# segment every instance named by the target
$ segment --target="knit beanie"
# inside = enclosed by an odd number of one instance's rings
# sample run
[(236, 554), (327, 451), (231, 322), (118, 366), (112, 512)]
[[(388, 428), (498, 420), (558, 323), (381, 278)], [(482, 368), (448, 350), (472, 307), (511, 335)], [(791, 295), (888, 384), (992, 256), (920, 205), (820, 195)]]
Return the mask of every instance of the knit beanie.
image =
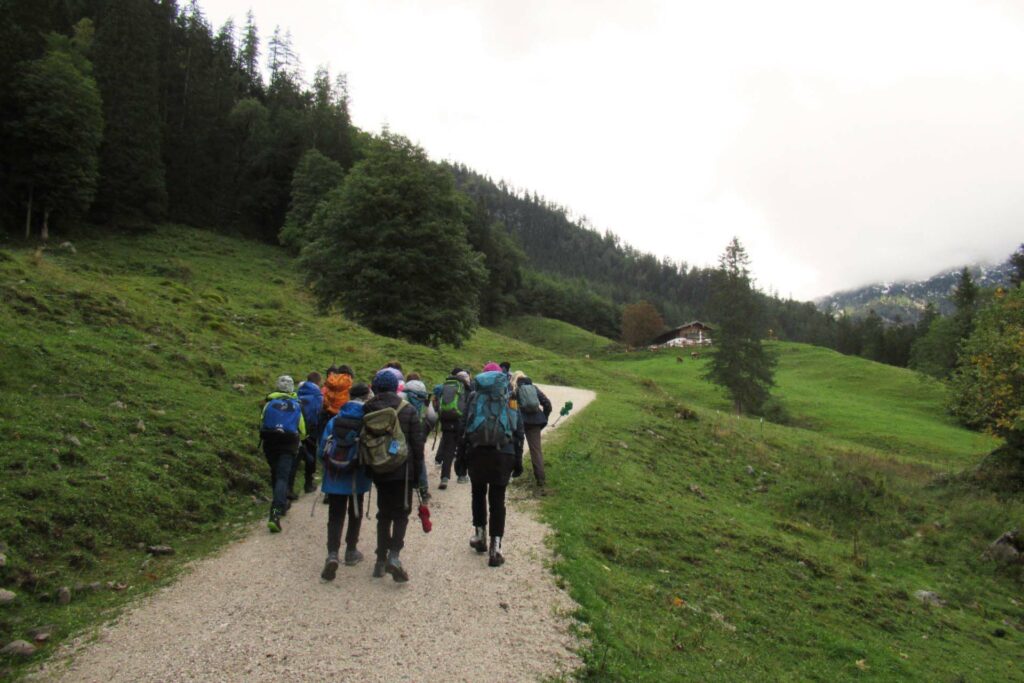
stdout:
[(278, 376), (276, 383), (276, 391), (288, 394), (294, 393), (295, 388), (294, 385), (294, 381), (292, 377), (287, 375)]
[(427, 390), (425, 385), (422, 381), (418, 380), (412, 380), (405, 383), (405, 388), (407, 392), (410, 391), (416, 392), (423, 395), (427, 395)]
[(350, 400), (364, 400), (370, 395), (370, 388), (364, 383), (360, 382), (355, 384), (350, 388), (349, 393)]
[(399, 385), (399, 380), (396, 374), (389, 367), (376, 373), (372, 383), (372, 389), (375, 393), (390, 392), (397, 392)]
[(501, 368), (498, 364), (493, 362), (489, 362), (483, 367), (483, 372), (487, 372), (496, 371), (500, 372)]

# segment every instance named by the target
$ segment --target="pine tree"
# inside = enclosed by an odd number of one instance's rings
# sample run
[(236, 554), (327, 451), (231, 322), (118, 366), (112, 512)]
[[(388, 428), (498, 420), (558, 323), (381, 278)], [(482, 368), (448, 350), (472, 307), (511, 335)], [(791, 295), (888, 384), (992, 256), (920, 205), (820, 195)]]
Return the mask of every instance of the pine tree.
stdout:
[(352, 168), (339, 189), (332, 192), (314, 218), (314, 241), (304, 249), (300, 261), (319, 304), (324, 310), (339, 304), (346, 314), (378, 333), (433, 345), (442, 343), (461, 344), (477, 325), (478, 292), (487, 275), (479, 256), (470, 249), (465, 233), (470, 210), (466, 198), (457, 192), (448, 171), (430, 162), (423, 151), (401, 136), (386, 133), (368, 151), (367, 157)]
[(737, 413), (760, 413), (769, 397), (770, 387), (774, 385), (773, 374), (775, 358), (764, 349), (761, 340), (763, 336), (763, 308), (751, 284), (748, 270), (749, 259), (738, 239), (734, 238), (721, 257), (713, 282), (711, 309), (718, 324), (714, 334), (714, 350), (704, 378), (727, 388)]
[(302, 157), (295, 171), (292, 182), (291, 206), (279, 237), (281, 243), (296, 253), (310, 240), (311, 223), (316, 209), (331, 190), (337, 189), (344, 177), (344, 170), (341, 165), (325, 156), (315, 149), (310, 149)]
[(91, 75), (91, 64), (86, 57), (92, 33), (92, 23), (87, 18), (77, 25), (75, 38), (69, 41), (63, 36), (52, 34), (48, 41), (50, 46), (44, 57), (27, 63), (16, 87), (16, 95), (21, 107), (21, 116), (13, 128), (21, 147), (31, 150), (31, 155), (22, 158), (18, 175), (25, 188), (26, 217), (25, 236), (30, 237), (34, 207), (38, 207), (42, 214), (41, 238), (48, 239), (51, 216), (77, 216), (88, 210), (94, 198), (98, 179), (98, 155), (103, 129), (102, 106), (98, 89)]
[(103, 114), (106, 126), (100, 157), (101, 180), (95, 208), (102, 218), (134, 223), (147, 219), (157, 219), (163, 215), (167, 201), (161, 146), (162, 121), (158, 88), (157, 43), (151, 5), (145, 0), (108, 0), (97, 27), (94, 52), (96, 77), (103, 100)]

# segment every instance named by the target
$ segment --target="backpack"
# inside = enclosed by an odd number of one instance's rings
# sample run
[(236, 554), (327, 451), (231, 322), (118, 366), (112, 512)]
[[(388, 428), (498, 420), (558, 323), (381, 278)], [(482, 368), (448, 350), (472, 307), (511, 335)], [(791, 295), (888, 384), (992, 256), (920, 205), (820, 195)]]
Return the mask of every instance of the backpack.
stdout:
[(409, 403), (403, 400), (397, 408), (384, 408), (364, 415), (363, 425), (358, 438), (358, 450), (359, 462), (375, 473), (382, 474), (395, 471), (407, 461), (409, 449), (397, 415)]
[(448, 379), (443, 383), (438, 401), (438, 413), (439, 419), (443, 422), (451, 422), (459, 420), (463, 417), (463, 406), (465, 386), (461, 380), (457, 379)]
[(467, 438), (473, 447), (485, 447), (502, 448), (512, 442), (513, 434), (513, 418), (508, 405), (508, 393), (507, 378), (502, 372), (492, 371), (479, 374), (475, 377), (476, 391), (473, 396), (473, 401), (469, 408), (469, 420), (466, 427)]
[(359, 465), (358, 452), (358, 445), (359, 429), (350, 429), (340, 436), (335, 431), (335, 421), (339, 418), (335, 417), (328, 421), (320, 448), (320, 457), (323, 463), (326, 477), (336, 479), (342, 475), (354, 474)]
[(518, 407), (523, 413), (534, 414), (541, 412), (541, 406), (537, 387), (531, 384), (524, 384), (519, 386), (517, 391)]
[[(323, 396), (320, 390), (316, 385), (309, 382), (305, 382), (299, 388), (298, 398), (306, 425), (308, 433), (316, 435), (319, 424), (320, 416), (323, 406)], [(312, 389), (305, 389), (309, 387)]]
[(407, 388), (405, 393), (407, 400), (416, 410), (421, 419), (423, 418), (427, 408), (428, 394), (412, 390)]
[(299, 425), (302, 414), (298, 399), (291, 398), (276, 398), (270, 400), (263, 410), (260, 428), (261, 432), (271, 432), (295, 435), (299, 435)]

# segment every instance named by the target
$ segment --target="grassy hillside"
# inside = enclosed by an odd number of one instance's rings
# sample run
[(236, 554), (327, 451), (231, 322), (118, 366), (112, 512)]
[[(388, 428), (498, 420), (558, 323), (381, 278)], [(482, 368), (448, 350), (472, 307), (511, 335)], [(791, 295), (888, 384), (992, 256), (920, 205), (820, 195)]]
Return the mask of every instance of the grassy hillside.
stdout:
[[(171, 577), (180, 565), (235, 536), (266, 511), (263, 458), (255, 451), (254, 422), (261, 396), (281, 371), (300, 376), (336, 361), (351, 363), (362, 378), (392, 356), (436, 381), (453, 365), (507, 358), (539, 380), (597, 389), (599, 397), (549, 448), (547, 456), (554, 494), (544, 499), (543, 513), (556, 529), (557, 572), (581, 605), (580, 616), (593, 639), (584, 676), (594, 680), (990, 680), (1024, 680), (1020, 651), (1024, 614), (1018, 600), (1021, 577), (979, 559), (987, 543), (1024, 518), (1024, 505), (966, 485), (950, 474), (972, 466), (995, 442), (959, 428), (942, 415), (940, 386), (897, 369), (799, 345), (779, 345), (778, 392), (793, 424), (785, 426), (732, 417), (721, 392), (700, 379), (701, 362), (671, 353), (597, 356), (609, 342), (567, 325), (539, 319), (511, 321), (499, 333), (482, 329), (464, 349), (433, 350), (379, 337), (338, 317), (318, 317), (296, 281), (292, 265), (278, 249), (191, 229), (170, 227), (142, 236), (110, 236), (76, 243), (77, 252), (0, 249), (1, 431), (8, 448), (0, 453), (0, 539), (7, 547), (0, 585), (19, 594), (13, 605), (0, 608), (0, 641), (23, 636), (39, 624), (55, 623), (55, 642)], [(148, 558), (148, 544), (170, 544), (178, 551), (172, 558)], [(916, 590), (936, 591), (946, 604), (930, 607), (913, 597)], [(54, 601), (61, 585), (74, 588), (70, 606)]]
[(612, 340), (558, 320), (534, 316), (520, 316), (509, 320), (494, 330), (500, 333), (521, 342), (562, 355), (572, 357), (582, 357), (586, 355), (596, 355), (620, 349), (620, 345)]

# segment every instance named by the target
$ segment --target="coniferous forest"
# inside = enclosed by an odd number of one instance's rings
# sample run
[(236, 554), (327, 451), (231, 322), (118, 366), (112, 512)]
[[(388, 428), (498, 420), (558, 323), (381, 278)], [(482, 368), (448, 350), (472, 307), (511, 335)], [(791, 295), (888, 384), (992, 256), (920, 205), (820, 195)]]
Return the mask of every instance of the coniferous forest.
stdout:
[[(301, 258), (304, 276), (323, 292), (332, 288), (321, 247), (337, 225), (328, 218), (339, 202), (379, 210), (363, 220), (385, 225), (391, 214), (418, 205), (368, 201), (354, 188), (340, 196), (357, 163), (384, 164), (404, 157), (382, 151), (390, 145), (454, 180), (454, 187), (439, 179), (421, 185), (420, 208), (446, 202), (444, 210), (417, 228), (421, 245), (434, 233), (461, 255), (455, 271), (472, 276), (478, 287), (444, 314), (460, 318), (444, 332), (377, 328), (426, 342), (459, 341), (477, 324), (492, 324), (512, 314), (527, 313), (556, 318), (610, 337), (620, 337), (622, 306), (649, 301), (670, 327), (692, 319), (717, 320), (711, 301), (712, 268), (688, 265), (685, 253), (666, 259), (640, 252), (609, 231), (602, 234), (571, 219), (566, 209), (534, 193), (491, 180), (464, 166), (433, 163), (399, 135), (366, 133), (351, 124), (345, 75), (318, 68), (309, 83), (286, 27), (261, 27), (251, 12), (241, 24), (210, 25), (197, 0), (10, 0), (0, 5), (0, 78), (11, 87), (0, 90), (0, 183), (3, 199), (0, 211), (6, 233), (45, 238), (106, 229), (148, 230), (166, 221), (230, 232), (284, 245)], [(852, 318), (821, 312), (813, 304), (759, 294), (766, 336), (816, 344), (895, 365), (912, 364), (914, 342), (928, 334), (934, 315), (918, 325), (884, 323), (876, 316)], [(373, 327), (373, 318), (347, 302), (318, 297), (322, 307), (338, 306)], [(417, 263), (427, 280), (439, 259), (409, 258), (400, 267), (406, 270)], [(935, 365), (923, 341), (917, 353), (921, 366)], [(432, 172), (406, 165), (406, 180)], [(961, 325), (939, 318), (939, 334)], [(408, 190), (396, 173), (389, 192)], [(435, 300), (443, 300), (443, 277)]]

